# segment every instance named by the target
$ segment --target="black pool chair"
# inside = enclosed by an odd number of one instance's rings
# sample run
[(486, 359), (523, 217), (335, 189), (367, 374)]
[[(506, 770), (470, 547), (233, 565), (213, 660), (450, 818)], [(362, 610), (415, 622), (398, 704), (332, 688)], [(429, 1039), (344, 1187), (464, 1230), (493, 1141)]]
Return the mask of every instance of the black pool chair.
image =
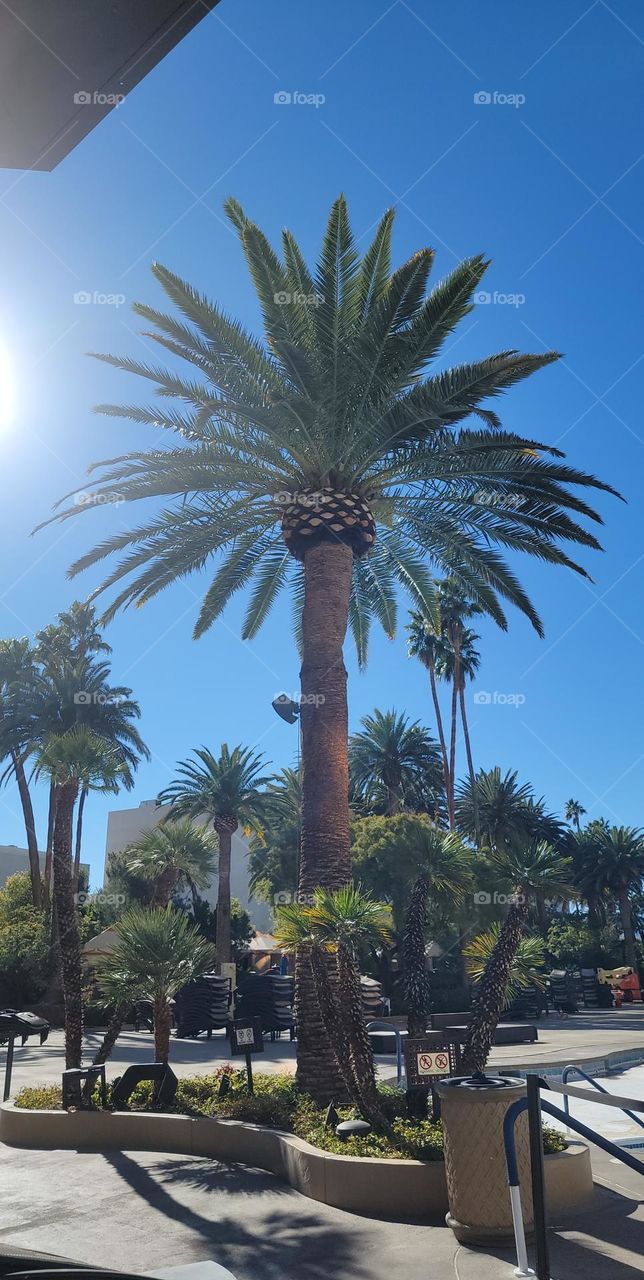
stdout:
[(258, 1018), (263, 1032), (270, 1033), (272, 1041), (284, 1031), (289, 1031), (290, 1039), (294, 1040), (296, 1023), (293, 1006), (294, 996), (294, 977), (272, 974), (260, 975), (252, 974), (242, 979), (237, 989), (235, 1007), (235, 1017), (240, 1018)]
[(175, 1004), (176, 1036), (180, 1038), (197, 1036), (205, 1030), (209, 1040), (213, 1030), (227, 1029), (231, 1016), (231, 984), (229, 978), (214, 974), (205, 974), (182, 988), (176, 995)]

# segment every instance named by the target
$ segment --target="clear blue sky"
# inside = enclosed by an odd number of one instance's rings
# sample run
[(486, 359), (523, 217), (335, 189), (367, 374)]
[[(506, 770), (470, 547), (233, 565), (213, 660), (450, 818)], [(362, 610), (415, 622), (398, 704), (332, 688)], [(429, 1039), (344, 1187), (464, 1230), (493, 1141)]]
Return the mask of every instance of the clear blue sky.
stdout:
[[(547, 635), (541, 642), (517, 614), (506, 636), (483, 624), (479, 691), (522, 695), (522, 705), (469, 703), (476, 763), (516, 768), (557, 811), (572, 794), (594, 815), (634, 824), (644, 823), (641, 661), (644, 582), (641, 492), (644, 469), (642, 298), (644, 294), (644, 12), (631, 0), (575, 0), (539, 7), (500, 0), (482, 10), (476, 1), (341, 0), (303, 5), (297, 0), (224, 1), (52, 174), (0, 174), (0, 340), (12, 371), (16, 404), (13, 421), (0, 432), (3, 481), (1, 627), (3, 635), (32, 633), (95, 583), (90, 574), (70, 585), (64, 571), (79, 551), (135, 514), (123, 508), (97, 510), (31, 538), (30, 531), (62, 493), (79, 484), (90, 461), (154, 443), (156, 433), (92, 416), (91, 405), (102, 400), (148, 401), (150, 389), (85, 357), (90, 348), (145, 356), (131, 300), (160, 301), (148, 264), (156, 258), (202, 288), (254, 329), (259, 319), (239, 249), (220, 213), (224, 197), (234, 193), (272, 237), (287, 223), (313, 255), (332, 199), (344, 190), (361, 244), (387, 204), (398, 205), (395, 247), (400, 259), (427, 243), (437, 249), (436, 278), (469, 253), (484, 251), (494, 259), (485, 286), (498, 300), (477, 306), (445, 358), (451, 364), (505, 347), (558, 348), (566, 358), (504, 399), (505, 425), (564, 447), (572, 462), (622, 489), (629, 505), (602, 498), (605, 554), (584, 554), (595, 583), (526, 562), (518, 566), (544, 617)], [(110, 625), (115, 680), (132, 686), (143, 710), (142, 729), (153, 754), (123, 806), (152, 796), (171, 778), (174, 762), (200, 743), (258, 743), (277, 767), (293, 761), (296, 732), (276, 719), (269, 704), (278, 690), (296, 691), (298, 667), (285, 602), (277, 608), (253, 644), (240, 642), (238, 605), (198, 644), (190, 636), (203, 581), (195, 579)], [(368, 672), (360, 676), (348, 645), (351, 726), (375, 706), (403, 708), (432, 727), (428, 688), (421, 668), (407, 659), (403, 631), (393, 643), (375, 634)], [(96, 882), (102, 868), (108, 802), (94, 797), (87, 806), (86, 843)], [(10, 787), (0, 793), (0, 842), (25, 843), (16, 797)], [(74, 303), (78, 291), (126, 296), (124, 305)], [(276, 92), (325, 95), (320, 105), (274, 103)]]

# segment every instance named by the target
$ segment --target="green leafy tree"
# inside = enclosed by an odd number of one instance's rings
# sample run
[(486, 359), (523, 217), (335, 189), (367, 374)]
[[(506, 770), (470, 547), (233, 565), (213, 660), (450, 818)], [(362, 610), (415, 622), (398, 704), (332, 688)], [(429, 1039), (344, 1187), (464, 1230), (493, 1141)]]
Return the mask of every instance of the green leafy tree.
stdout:
[(118, 937), (117, 945), (102, 964), (98, 973), (99, 984), (106, 999), (119, 1010), (138, 999), (152, 999), (154, 1015), (155, 1061), (167, 1063), (170, 1049), (171, 1012), (170, 1003), (179, 989), (211, 968), (214, 960), (214, 947), (207, 942), (185, 914), (172, 908), (146, 908), (137, 906), (129, 909), (115, 926)]
[(52, 964), (47, 917), (33, 902), (31, 878), (24, 872), (9, 877), (0, 890), (0, 1008), (25, 1007), (37, 1000), (44, 992)]
[(12, 775), (17, 785), (25, 827), (30, 870), (32, 901), (34, 908), (39, 909), (42, 903), (42, 887), (38, 845), (33, 806), (26, 769), (31, 739), (31, 718), (38, 678), (34, 652), (27, 639), (0, 640), (0, 761), (8, 761), (2, 779)]
[(230, 915), (230, 884), (232, 836), (240, 825), (247, 831), (260, 829), (263, 818), (263, 798), (261, 789), (269, 779), (261, 774), (264, 764), (262, 756), (250, 749), (237, 746), (231, 750), (224, 743), (217, 758), (206, 747), (195, 751), (196, 758), (178, 764), (178, 777), (160, 794), (159, 803), (170, 803), (172, 816), (179, 818), (209, 819), (219, 839), (217, 916), (217, 934), (216, 943), (218, 968), (232, 960)]
[(296, 897), (298, 882), (298, 865), (301, 830), (302, 787), (299, 773), (295, 770), (287, 768), (270, 780), (266, 787), (263, 798), (262, 828), (252, 834), (249, 849), (249, 889), (254, 896), (274, 907)]
[(372, 809), (382, 805), (386, 814), (391, 816), (407, 808), (416, 809), (420, 802), (424, 811), (434, 813), (441, 805), (443, 780), (439, 749), (428, 731), (417, 722), (410, 723), (407, 717), (393, 710), (384, 713), (376, 709), (373, 714), (361, 719), (362, 729), (349, 739), (349, 773), (355, 792)]
[[(392, 636), (396, 621), (396, 588), (399, 582), (430, 617), (438, 609), (431, 569), (457, 576), (470, 597), (506, 627), (501, 598), (511, 601), (543, 632), (537, 612), (502, 555), (507, 547), (583, 573), (567, 552), (570, 545), (600, 546), (582, 519), (599, 519), (578, 491), (608, 487), (565, 464), (558, 450), (504, 429), (490, 401), (557, 358), (553, 351), (530, 355), (508, 350), (458, 367), (429, 372), (444, 343), (471, 308), (487, 264), (482, 255), (469, 258), (427, 293), (434, 253), (424, 248), (392, 272), (389, 258), (394, 212), (387, 211), (362, 259), (351, 232), (345, 199), (340, 196), (332, 207), (318, 263), (311, 271), (291, 232), (283, 232), (281, 256), (233, 199), (224, 206), (240, 238), (260, 304), (265, 338), (258, 340), (197, 290), (159, 264), (153, 271), (173, 306), (170, 313), (137, 303), (135, 311), (146, 323), (147, 341), (187, 366), (158, 367), (127, 356), (99, 357), (157, 388), (157, 401), (148, 405), (103, 405), (99, 411), (170, 433), (174, 443), (107, 461), (96, 484), (96, 494), (124, 502), (162, 497), (164, 505), (129, 529), (119, 529), (75, 562), (73, 574), (121, 553), (99, 589), (119, 586), (106, 617), (131, 604), (143, 604), (168, 585), (219, 558), (194, 631), (203, 636), (239, 589), (251, 589), (242, 635), (252, 640), (285, 584), (292, 586), (301, 627), (303, 807), (299, 889), (306, 895), (318, 886), (339, 887), (350, 879), (346, 676), (342, 648), (349, 625), (363, 665), (372, 618)], [(298, 1060), (303, 1083), (325, 1055), (331, 1080), (333, 1064), (327, 1044), (308, 1030), (306, 992), (299, 1016)], [(95, 504), (70, 502), (53, 519), (66, 520)]]

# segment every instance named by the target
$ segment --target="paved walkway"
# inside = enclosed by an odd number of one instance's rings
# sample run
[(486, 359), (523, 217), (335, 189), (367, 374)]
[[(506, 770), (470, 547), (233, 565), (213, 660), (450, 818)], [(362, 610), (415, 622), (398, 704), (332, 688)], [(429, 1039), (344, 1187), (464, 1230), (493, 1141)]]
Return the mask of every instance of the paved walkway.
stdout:
[[(446, 1226), (383, 1222), (351, 1215), (305, 1198), (268, 1173), (193, 1157), (132, 1152), (114, 1153), (40, 1152), (0, 1148), (0, 1246), (7, 1250), (14, 1246), (55, 1253), (88, 1263), (138, 1272), (207, 1259), (221, 1263), (239, 1280), (386, 1280), (397, 1275), (409, 1280), (511, 1280), (514, 1260), (510, 1251), (494, 1253), (460, 1247)], [(615, 1189), (597, 1188), (593, 1212), (552, 1233), (552, 1274), (560, 1280), (643, 1280), (644, 1207), (639, 1189), (605, 1165)]]
[[(644, 1006), (640, 1004), (620, 1011), (600, 1011), (578, 1015), (565, 1021), (551, 1018), (538, 1022), (539, 1039), (536, 1043), (493, 1049), (489, 1065), (498, 1070), (546, 1070), (554, 1073), (570, 1062), (588, 1064), (627, 1054), (640, 1054), (644, 1061)], [(32, 1040), (16, 1048), (12, 1093), (24, 1085), (59, 1082), (64, 1065), (63, 1034), (55, 1029), (42, 1047)], [(230, 1059), (228, 1044), (223, 1032), (215, 1032), (209, 1042), (204, 1036), (197, 1040), (172, 1040), (171, 1065), (179, 1076), (207, 1073)], [(108, 1078), (121, 1074), (127, 1064), (151, 1061), (153, 1040), (149, 1032), (124, 1031), (107, 1066)], [(266, 1039), (264, 1056), (256, 1060), (256, 1069), (293, 1071), (295, 1062), (295, 1046), (285, 1037), (272, 1043)], [(90, 1061), (101, 1039), (100, 1031), (88, 1031), (85, 1041), (85, 1061)], [(377, 1058), (380, 1075), (390, 1078), (394, 1069), (392, 1056), (383, 1055)], [(5, 1050), (0, 1046), (0, 1078), (3, 1074)]]

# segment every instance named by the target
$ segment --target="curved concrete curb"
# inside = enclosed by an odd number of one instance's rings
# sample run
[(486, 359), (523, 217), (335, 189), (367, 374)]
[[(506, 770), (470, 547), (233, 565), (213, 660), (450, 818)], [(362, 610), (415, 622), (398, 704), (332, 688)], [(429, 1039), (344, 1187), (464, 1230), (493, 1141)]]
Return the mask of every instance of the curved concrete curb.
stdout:
[[(28, 1111), (7, 1103), (0, 1105), (0, 1141), (12, 1146), (41, 1149), (144, 1150), (198, 1155), (265, 1169), (277, 1175), (308, 1197), (348, 1211), (392, 1219), (444, 1220), (448, 1205), (444, 1163), (354, 1157), (325, 1152), (290, 1134), (238, 1121), (143, 1113)], [(587, 1208), (592, 1196), (592, 1177), (589, 1150), (583, 1143), (574, 1142), (565, 1152), (545, 1157), (546, 1181), (550, 1208), (556, 1213), (569, 1213)]]

